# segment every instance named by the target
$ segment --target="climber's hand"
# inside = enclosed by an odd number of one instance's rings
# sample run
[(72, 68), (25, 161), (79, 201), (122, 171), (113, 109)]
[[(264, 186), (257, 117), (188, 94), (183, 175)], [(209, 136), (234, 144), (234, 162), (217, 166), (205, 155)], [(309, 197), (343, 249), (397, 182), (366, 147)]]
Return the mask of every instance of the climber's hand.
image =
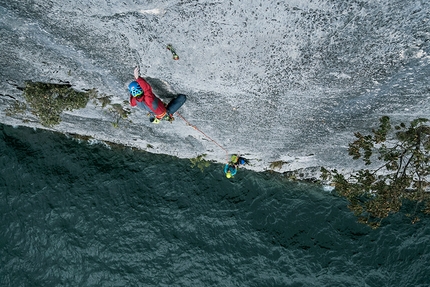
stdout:
[(135, 79), (138, 79), (139, 75), (139, 67), (136, 67), (134, 70), (134, 75)]

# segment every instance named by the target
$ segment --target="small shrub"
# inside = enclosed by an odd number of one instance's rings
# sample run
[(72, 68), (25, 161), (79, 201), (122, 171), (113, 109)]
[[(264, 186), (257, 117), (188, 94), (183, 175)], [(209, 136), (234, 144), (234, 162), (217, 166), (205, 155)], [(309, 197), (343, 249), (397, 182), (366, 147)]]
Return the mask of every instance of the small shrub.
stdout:
[(71, 85), (65, 84), (56, 84), (36, 82), (27, 82), (24, 91), (24, 96), (27, 102), (32, 109), (32, 113), (39, 117), (41, 124), (45, 126), (51, 127), (61, 122), (61, 113), (65, 110), (71, 110), (85, 108), (89, 100), (89, 92), (80, 92), (71, 88)]
[(274, 169), (279, 169), (279, 170), (284, 166), (282, 165), (289, 163), (281, 160), (280, 160), (278, 161), (271, 162), (269, 168), (273, 170)]
[(110, 97), (105, 95), (106, 96), (103, 96), (99, 98), (98, 97), (98, 101), (102, 104), (102, 108), (105, 108), (108, 104), (112, 104), (111, 103)]
[(191, 167), (193, 168), (196, 166), (203, 172), (205, 168), (209, 167), (210, 166), (210, 162), (204, 159), (206, 156), (206, 154), (201, 154), (203, 155), (200, 155), (195, 158), (191, 158), (190, 160), (192, 164)]
[(108, 110), (112, 112), (115, 118), (115, 122), (112, 123), (112, 125), (116, 128), (118, 127), (120, 119), (126, 119), (131, 112), (127, 109), (124, 109), (121, 104), (112, 104), (110, 109)]
[(17, 101), (13, 101), (15, 102), (7, 108), (6, 109), (6, 116), (13, 116), (18, 114), (22, 114), (26, 111), (27, 107), (25, 103)]

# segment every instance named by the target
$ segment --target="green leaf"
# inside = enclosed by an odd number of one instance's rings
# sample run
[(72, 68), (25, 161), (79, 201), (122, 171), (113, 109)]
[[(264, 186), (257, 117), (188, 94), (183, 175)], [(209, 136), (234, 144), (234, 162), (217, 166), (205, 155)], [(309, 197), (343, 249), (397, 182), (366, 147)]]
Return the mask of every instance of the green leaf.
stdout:
[(361, 159), (367, 165), (374, 163), (377, 167), (373, 169), (361, 169), (346, 176), (335, 171), (329, 171), (321, 168), (322, 176), (333, 181), (337, 194), (346, 198), (350, 203), (348, 207), (359, 217), (359, 221), (375, 228), (379, 227), (382, 219), (400, 210), (404, 200), (414, 201), (418, 204), (425, 207), (422, 211), (430, 213), (430, 194), (429, 189), (430, 185), (428, 181), (430, 177), (430, 126), (426, 125), (427, 119), (420, 118), (412, 121), (407, 129), (404, 122), (392, 129), (389, 118), (385, 116), (379, 120), (380, 124), (378, 129), (372, 131), (373, 135), (364, 135), (359, 132), (354, 133), (356, 140), (349, 144), (348, 151), (353, 160)]

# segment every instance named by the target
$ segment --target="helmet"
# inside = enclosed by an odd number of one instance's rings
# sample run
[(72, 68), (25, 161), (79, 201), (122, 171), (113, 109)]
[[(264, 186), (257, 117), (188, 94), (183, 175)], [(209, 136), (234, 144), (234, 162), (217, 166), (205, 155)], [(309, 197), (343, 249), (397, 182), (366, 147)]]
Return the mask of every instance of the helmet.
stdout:
[(134, 97), (135, 97), (139, 96), (143, 94), (143, 90), (142, 89), (136, 81), (134, 81), (130, 83), (128, 87), (130, 94)]
[(226, 174), (227, 179), (228, 178), (231, 178), (232, 176), (230, 171), (229, 170)]
[(239, 158), (239, 164), (244, 165), (246, 163), (245, 159), (241, 158)]

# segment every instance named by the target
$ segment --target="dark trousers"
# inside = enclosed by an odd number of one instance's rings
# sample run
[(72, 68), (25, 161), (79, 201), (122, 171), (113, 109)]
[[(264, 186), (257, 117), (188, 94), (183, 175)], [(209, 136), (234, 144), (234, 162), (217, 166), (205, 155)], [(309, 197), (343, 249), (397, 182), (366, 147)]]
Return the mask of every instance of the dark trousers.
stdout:
[(172, 115), (185, 103), (186, 99), (186, 95), (180, 94), (177, 97), (170, 101), (166, 108), (168, 113), (171, 115)]

